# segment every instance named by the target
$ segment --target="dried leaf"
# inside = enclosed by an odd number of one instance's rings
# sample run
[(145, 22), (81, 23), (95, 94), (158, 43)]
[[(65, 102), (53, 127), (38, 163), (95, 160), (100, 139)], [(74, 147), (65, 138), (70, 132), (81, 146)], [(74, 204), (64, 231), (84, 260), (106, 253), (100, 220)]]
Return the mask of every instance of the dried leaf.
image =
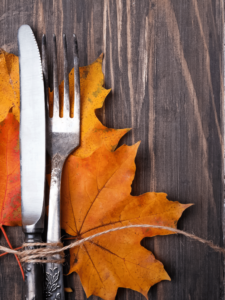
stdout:
[[(137, 152), (138, 144), (130, 146), (123, 145), (114, 152), (110, 152), (103, 146), (94, 152), (90, 157), (82, 158), (71, 156), (66, 164), (62, 184), (62, 228), (76, 239), (81, 239), (103, 231), (133, 224), (146, 224), (166, 226), (176, 229), (176, 224), (182, 213), (189, 205), (183, 205), (178, 202), (168, 201), (165, 193), (147, 193), (137, 197), (130, 196), (131, 186), (135, 173), (136, 167), (134, 161)], [(168, 230), (145, 228), (133, 228), (113, 232), (100, 236), (77, 247), (70, 250), (70, 269), (69, 274), (74, 271), (78, 273), (87, 296), (95, 295), (107, 300), (115, 299), (118, 287), (133, 289), (141, 293), (147, 298), (148, 291), (151, 286), (162, 280), (171, 280), (160, 261), (155, 259), (152, 253), (141, 246), (140, 242), (145, 237), (151, 237), (157, 235), (174, 234)]]
[(64, 287), (64, 291), (68, 293), (74, 292), (73, 291), (70, 287), (66, 287), (65, 289)]
[(19, 122), (17, 121), (12, 113), (9, 113), (5, 120), (0, 124), (0, 187), (0, 225), (15, 226), (21, 226), (21, 201), (20, 178), (20, 162), (19, 139)]
[(15, 116), (17, 121), (19, 121), (20, 115), (19, 107), (20, 103), (20, 96), (19, 73), (19, 64), (18, 57), (12, 54), (10, 54), (0, 49), (0, 99), (1, 97), (0, 106), (0, 123), (4, 120), (8, 114), (9, 111), (12, 107), (12, 111)]
[[(19, 140), (19, 122), (15, 118), (15, 116), (11, 113), (9, 113), (5, 120), (0, 124), (0, 189), (0, 228), (10, 248), (13, 249), (10, 242), (2, 225), (13, 226), (21, 226), (21, 202), (20, 179), (20, 163)], [(20, 262), (17, 256), (15, 255), (21, 271), (24, 280), (24, 273)]]

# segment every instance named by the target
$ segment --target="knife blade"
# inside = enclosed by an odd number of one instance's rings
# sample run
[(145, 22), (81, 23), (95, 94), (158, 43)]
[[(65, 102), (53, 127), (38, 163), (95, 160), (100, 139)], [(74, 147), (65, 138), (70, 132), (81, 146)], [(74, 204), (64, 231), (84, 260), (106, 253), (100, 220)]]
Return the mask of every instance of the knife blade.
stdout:
[[(18, 31), (19, 62), (20, 76), (20, 97), (21, 101), (20, 116), (20, 159), (21, 181), (21, 196), (22, 218), (22, 227), (25, 234), (25, 243), (42, 242), (41, 235), (44, 229), (44, 200), (45, 178), (45, 155), (46, 151), (45, 118), (45, 101), (43, 75), (40, 55), (36, 40), (30, 26), (26, 25), (22, 25)], [(30, 300), (34, 299), (39, 300), (43, 299), (43, 265), (39, 264), (25, 263), (25, 270), (26, 277), (25, 284), (25, 299)]]

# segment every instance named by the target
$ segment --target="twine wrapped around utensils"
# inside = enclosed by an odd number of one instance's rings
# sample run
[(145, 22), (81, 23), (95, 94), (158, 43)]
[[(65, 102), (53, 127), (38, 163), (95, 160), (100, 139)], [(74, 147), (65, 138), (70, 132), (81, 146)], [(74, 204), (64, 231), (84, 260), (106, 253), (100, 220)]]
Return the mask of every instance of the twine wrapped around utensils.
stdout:
[[(65, 255), (63, 251), (63, 245), (61, 242), (53, 243), (43, 243), (38, 242), (34, 243), (24, 243), (21, 248), (25, 250), (20, 251), (14, 250), (6, 247), (0, 246), (0, 251), (3, 251), (9, 253), (18, 255), (19, 257), (20, 262), (24, 263), (47, 263), (49, 262), (62, 264), (65, 260), (64, 257), (66, 256)], [(55, 255), (56, 253), (59, 258), (54, 258), (53, 255)], [(35, 249), (25, 249), (28, 247), (34, 247), (34, 248)], [(39, 248), (35, 248), (35, 247), (41, 247)]]
[[(65, 260), (64, 258), (65, 256), (63, 249), (63, 244), (60, 242), (57, 243), (24, 243), (23, 246), (24, 250), (21, 252), (20, 259), (21, 262), (32, 263), (47, 263), (49, 262), (62, 264)], [(55, 258), (53, 256), (53, 254), (56, 254), (51, 252), (51, 248), (54, 248), (53, 251), (58, 250), (57, 255), (59, 257)], [(31, 249), (25, 249), (28, 247), (39, 247), (41, 248)], [(47, 247), (42, 247), (44, 246), (49, 246)]]
[[(189, 238), (202, 243), (210, 247), (215, 251), (220, 253), (225, 254), (225, 249), (216, 245), (214, 245), (212, 241), (206, 240), (184, 231), (164, 226), (143, 224), (139, 225), (130, 225), (119, 227), (114, 228), (98, 233), (76, 241), (68, 245), (63, 247), (63, 245), (61, 242), (55, 243), (24, 243), (22, 247), (24, 250), (20, 251), (14, 250), (6, 247), (0, 246), (0, 250), (5, 252), (18, 255), (21, 262), (28, 263), (47, 263), (49, 262), (62, 264), (65, 260), (65, 256), (64, 251), (73, 248), (102, 235), (120, 230), (132, 228), (153, 228), (167, 230), (179, 234), (181, 234)], [(42, 248), (31, 249), (27, 250), (26, 247), (40, 247)], [(56, 255), (58, 257), (53, 257)]]

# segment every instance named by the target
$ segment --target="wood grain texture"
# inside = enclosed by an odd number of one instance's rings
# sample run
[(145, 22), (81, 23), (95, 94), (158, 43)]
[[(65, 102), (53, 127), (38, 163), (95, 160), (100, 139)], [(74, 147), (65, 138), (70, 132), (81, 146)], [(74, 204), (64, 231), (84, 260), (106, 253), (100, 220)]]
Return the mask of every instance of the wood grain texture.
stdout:
[[(18, 54), (16, 37), (19, 26), (25, 23), (31, 25), (40, 45), (42, 33), (46, 33), (48, 41), (48, 55), (50, 60), (52, 49), (51, 37), (54, 32), (58, 38), (58, 49), (62, 48), (62, 33), (66, 33), (68, 38), (74, 32), (78, 35), (81, 65), (86, 65), (94, 61), (102, 51), (105, 55), (104, 62), (105, 84), (107, 88), (112, 88), (112, 92), (106, 101), (105, 107), (99, 114), (104, 123), (109, 127), (120, 128), (130, 127), (134, 129), (124, 137), (121, 143), (131, 144), (139, 140), (142, 141), (136, 160), (137, 170), (133, 186), (133, 194), (137, 195), (149, 191), (166, 192), (170, 200), (196, 204), (187, 210), (179, 222), (178, 227), (220, 245), (223, 243), (222, 228), (223, 196), (223, 0), (94, 0), (56, 0), (43, 1), (39, 0), (3, 0), (0, 5), (0, 46), (7, 51)], [(149, 300), (188, 300), (223, 299), (223, 257), (206, 247), (181, 236), (170, 236), (147, 239), (142, 242), (164, 265), (172, 280), (171, 282), (162, 282), (152, 287), (149, 293)], [(22, 279), (14, 256), (8, 255), (0, 259), (0, 299), (9, 300), (20, 299), (22, 294)], [(66, 286), (74, 288), (74, 292), (67, 295), (67, 299), (86, 300), (78, 275), (73, 274), (65, 278)], [(23, 238), (20, 228), (5, 228), (14, 247), (20, 245)], [(117, 299), (145, 299), (141, 295), (131, 290), (119, 289)], [(62, 51), (60, 50), (59, 61), (60, 81), (62, 78)], [(72, 48), (68, 46), (69, 64), (72, 68)], [(5, 245), (4, 238), (0, 235), (0, 243)]]

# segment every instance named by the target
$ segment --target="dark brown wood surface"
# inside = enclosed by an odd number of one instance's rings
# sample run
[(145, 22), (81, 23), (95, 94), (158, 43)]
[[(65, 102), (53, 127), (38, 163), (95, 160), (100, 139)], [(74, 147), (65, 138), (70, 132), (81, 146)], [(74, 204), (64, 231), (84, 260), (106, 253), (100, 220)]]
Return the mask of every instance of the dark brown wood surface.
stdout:
[[(78, 36), (81, 66), (91, 64), (103, 51), (105, 56), (103, 70), (105, 74), (105, 86), (112, 89), (112, 93), (108, 96), (104, 109), (100, 112), (100, 117), (106, 126), (116, 128), (133, 127), (132, 131), (123, 138), (122, 143), (130, 144), (142, 140), (136, 160), (137, 170), (133, 186), (133, 194), (138, 195), (147, 191), (166, 192), (170, 200), (196, 204), (184, 213), (177, 227), (195, 234), (203, 238), (211, 240), (216, 244), (222, 245), (223, 172), (223, 0), (217, 0), (74, 0), (2, 0), (0, 4), (0, 48), (18, 55), (17, 40), (17, 30), (24, 22), (32, 27), (40, 45), (42, 33), (46, 33), (48, 41), (48, 54), (50, 59), (52, 51), (51, 37), (54, 32), (58, 38), (58, 49), (62, 47), (62, 33), (66, 33), (68, 38), (75, 32)], [(205, 246), (181, 236), (162, 236), (144, 240), (142, 244), (150, 250), (164, 265), (172, 281), (161, 282), (150, 289), (149, 300), (216, 300), (223, 299), (223, 256)], [(0, 300), (22, 299), (22, 278), (14, 256), (8, 255), (0, 259)], [(75, 273), (65, 279), (66, 285), (73, 288), (74, 292), (67, 295), (67, 299), (86, 300), (79, 278)], [(13, 247), (20, 246), (24, 237), (20, 228), (5, 228)], [(130, 290), (119, 289), (117, 299), (145, 299), (142, 295)], [(59, 57), (60, 81), (62, 78), (62, 50)], [(72, 48), (69, 48), (69, 63), (72, 68)], [(4, 237), (0, 234), (0, 244), (6, 245)]]

